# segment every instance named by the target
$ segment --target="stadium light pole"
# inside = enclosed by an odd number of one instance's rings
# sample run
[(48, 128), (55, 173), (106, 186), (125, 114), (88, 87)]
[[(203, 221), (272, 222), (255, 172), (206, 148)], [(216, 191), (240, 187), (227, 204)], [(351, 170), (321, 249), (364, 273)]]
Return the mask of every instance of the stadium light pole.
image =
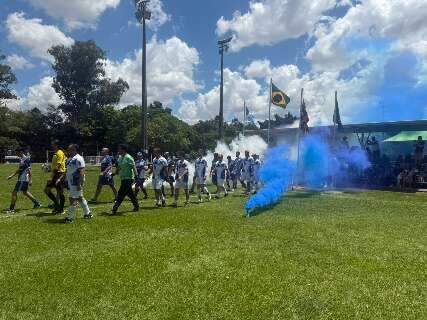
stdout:
[(224, 140), (224, 117), (223, 98), (223, 81), (224, 75), (223, 71), (224, 65), (224, 52), (227, 52), (229, 48), (229, 43), (231, 42), (232, 38), (233, 37), (229, 37), (229, 38), (218, 41), (219, 53), (221, 57), (221, 73), (220, 94), (220, 99), (219, 120), (219, 140), (222, 141)]
[(151, 20), (151, 12), (146, 8), (150, 0), (134, 0), (137, 11), (136, 12), (136, 18), (142, 25), (143, 38), (142, 65), (142, 87), (141, 124), (141, 139), (143, 150), (147, 150), (148, 144), (148, 127), (147, 96), (146, 61), (146, 20)]

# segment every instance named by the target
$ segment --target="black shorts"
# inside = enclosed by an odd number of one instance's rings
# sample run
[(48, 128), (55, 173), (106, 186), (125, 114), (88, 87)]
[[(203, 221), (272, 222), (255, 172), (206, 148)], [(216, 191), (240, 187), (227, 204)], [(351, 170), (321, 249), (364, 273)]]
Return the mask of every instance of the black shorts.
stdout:
[(18, 181), (15, 186), (14, 191), (15, 192), (27, 192), (29, 188), (29, 183), (25, 181)]
[(98, 181), (98, 185), (103, 186), (114, 186), (114, 180), (112, 176), (105, 176), (103, 175), (99, 177)]
[(139, 188), (143, 187), (146, 179), (144, 178), (137, 178), (136, 181), (136, 187), (140, 187)]
[[(65, 173), (55, 173), (53, 177), (53, 179), (47, 181), (46, 187), (51, 188), (64, 188), (65, 186)], [(57, 184), (55, 183), (59, 180), (58, 179), (61, 181)]]

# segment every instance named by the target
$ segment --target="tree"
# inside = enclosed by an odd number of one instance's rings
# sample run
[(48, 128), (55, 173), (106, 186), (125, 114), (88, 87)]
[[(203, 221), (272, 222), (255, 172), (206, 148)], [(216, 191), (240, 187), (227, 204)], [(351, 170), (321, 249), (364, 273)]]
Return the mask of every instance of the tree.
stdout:
[(53, 56), (55, 61), (52, 67), (56, 74), (52, 86), (64, 102), (59, 107), (74, 127), (79, 127), (84, 131), (88, 130), (86, 120), (91, 118), (96, 110), (105, 106), (113, 104), (117, 104), (122, 96), (129, 88), (128, 84), (121, 79), (113, 83), (110, 79), (105, 78), (105, 71), (104, 67), (105, 53), (102, 49), (98, 47), (94, 41), (76, 41), (72, 47), (66, 47), (63, 45), (55, 46), (47, 51)]
[(4, 55), (0, 54), (0, 105), (4, 100), (13, 99), (17, 99), (16, 95), (12, 93), (10, 86), (15, 83), (17, 82), (17, 81), (16, 77), (12, 71), (10, 66), (1, 63), (1, 61), (5, 59)]

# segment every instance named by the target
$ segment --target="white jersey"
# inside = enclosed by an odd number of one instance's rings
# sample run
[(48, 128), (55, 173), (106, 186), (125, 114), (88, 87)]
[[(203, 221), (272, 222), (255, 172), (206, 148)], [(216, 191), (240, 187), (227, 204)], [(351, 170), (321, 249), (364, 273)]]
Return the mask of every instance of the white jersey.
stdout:
[(79, 186), (83, 184), (83, 181), (81, 181), (80, 170), (84, 168), (85, 168), (85, 162), (82, 156), (78, 154), (77, 154), (71, 158), (67, 159), (66, 164), (66, 175), (69, 186)]
[(168, 163), (166, 159), (164, 157), (160, 157), (158, 158), (154, 158), (153, 161), (153, 179), (159, 180), (163, 180), (167, 178), (164, 174), (165, 168), (169, 167), (168, 166)]
[(203, 158), (197, 158), (195, 164), (195, 174), (197, 178), (204, 178), (206, 177), (207, 167), (207, 161)]
[(261, 162), (258, 158), (257, 160), (254, 160), (253, 171), (254, 180), (257, 181), (259, 181), (259, 171), (261, 166)]
[(252, 157), (248, 157), (250, 158), (244, 158), (243, 160), (242, 173), (247, 177), (249, 177), (253, 175), (253, 169), (254, 161)]
[(226, 178), (227, 164), (223, 161), (217, 161), (215, 165), (215, 169), (217, 178), (223, 180)]
[(137, 178), (140, 179), (145, 179), (145, 168), (148, 164), (146, 160), (145, 159), (135, 160), (135, 164), (137, 171), (138, 174)]
[(184, 182), (188, 182), (189, 176), (189, 171), (188, 173), (189, 167), (190, 165), (188, 161), (184, 159), (185, 160), (178, 160), (176, 163), (176, 180), (179, 181)]
[(21, 182), (28, 182), (29, 180), (29, 172), (31, 168), (31, 160), (29, 156), (25, 156), (25, 154), (20, 160), (18, 172), (18, 181)]

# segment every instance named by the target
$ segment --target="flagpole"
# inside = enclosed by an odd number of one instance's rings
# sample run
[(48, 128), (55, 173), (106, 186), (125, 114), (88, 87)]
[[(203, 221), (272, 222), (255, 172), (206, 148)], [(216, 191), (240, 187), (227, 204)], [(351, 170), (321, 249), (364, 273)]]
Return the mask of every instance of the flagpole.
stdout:
[[(300, 142), (301, 132), (301, 128), (298, 129), (297, 144), (298, 142), (297, 149), (297, 167), (296, 174), (299, 175), (300, 171)], [(302, 87), (301, 92), (300, 110), (300, 119), (301, 117), (301, 111), (303, 100), (303, 93), (304, 89)], [(301, 123), (301, 118), (300, 121)]]
[(269, 115), (268, 124), (268, 132), (267, 141), (268, 147), (270, 144), (270, 139), (271, 121), (271, 109), (272, 91), (272, 78), (270, 78), (269, 96), (269, 112), (268, 117)]
[(245, 136), (245, 132), (246, 120), (247, 115), (246, 114), (246, 102), (244, 99), (243, 110), (243, 136)]

